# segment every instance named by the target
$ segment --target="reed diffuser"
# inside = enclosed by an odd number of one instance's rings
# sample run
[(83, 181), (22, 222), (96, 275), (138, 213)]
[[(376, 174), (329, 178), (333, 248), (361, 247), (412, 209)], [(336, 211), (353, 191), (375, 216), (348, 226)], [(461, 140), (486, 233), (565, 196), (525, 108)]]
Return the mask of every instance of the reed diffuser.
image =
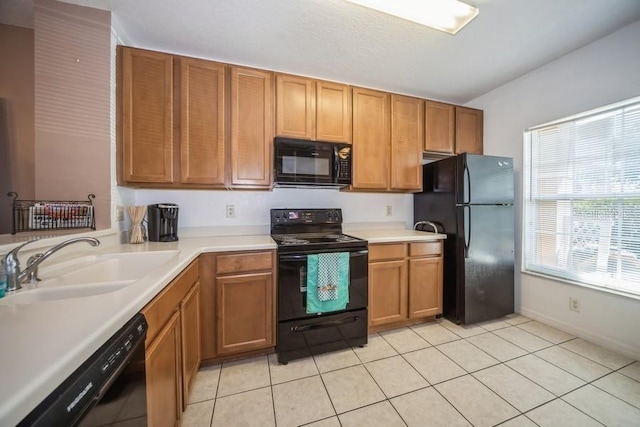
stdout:
[(131, 221), (130, 244), (139, 244), (145, 242), (145, 232), (143, 222), (144, 218), (146, 214), (147, 206), (129, 206), (128, 211)]

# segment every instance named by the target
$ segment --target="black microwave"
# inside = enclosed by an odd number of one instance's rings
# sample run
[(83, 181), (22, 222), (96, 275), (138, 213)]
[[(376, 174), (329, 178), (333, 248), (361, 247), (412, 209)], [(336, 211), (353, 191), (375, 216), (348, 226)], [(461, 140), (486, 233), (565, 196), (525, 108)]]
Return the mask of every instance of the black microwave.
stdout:
[(274, 185), (278, 187), (293, 186), (342, 187), (352, 184), (352, 148), (351, 144), (302, 140), (277, 137), (274, 140)]

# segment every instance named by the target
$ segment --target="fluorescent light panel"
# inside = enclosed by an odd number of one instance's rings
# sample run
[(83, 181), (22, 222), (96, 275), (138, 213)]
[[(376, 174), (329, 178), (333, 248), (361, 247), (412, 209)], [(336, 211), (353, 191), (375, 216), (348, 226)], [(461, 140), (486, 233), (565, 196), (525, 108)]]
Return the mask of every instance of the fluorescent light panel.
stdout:
[(457, 0), (346, 0), (353, 3), (427, 26), (452, 34), (455, 34), (473, 19), (477, 16), (479, 12), (477, 8)]

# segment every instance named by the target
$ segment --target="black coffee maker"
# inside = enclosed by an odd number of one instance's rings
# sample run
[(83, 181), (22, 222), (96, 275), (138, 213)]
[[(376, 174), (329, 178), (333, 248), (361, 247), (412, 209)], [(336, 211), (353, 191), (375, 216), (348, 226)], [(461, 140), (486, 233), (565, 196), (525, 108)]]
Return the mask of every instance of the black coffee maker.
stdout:
[(149, 241), (156, 242), (172, 242), (178, 240), (177, 228), (178, 224), (178, 205), (169, 203), (160, 203), (158, 204), (148, 205), (147, 211), (148, 221), (148, 229)]

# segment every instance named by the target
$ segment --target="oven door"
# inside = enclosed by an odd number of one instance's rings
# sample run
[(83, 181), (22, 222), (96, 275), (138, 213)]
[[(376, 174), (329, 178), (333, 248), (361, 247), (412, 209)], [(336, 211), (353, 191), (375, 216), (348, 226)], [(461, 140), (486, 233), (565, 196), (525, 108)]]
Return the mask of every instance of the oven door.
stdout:
[(368, 249), (350, 249), (352, 250), (338, 249), (321, 251), (288, 253), (278, 255), (278, 321), (309, 318), (318, 316), (318, 314), (307, 314), (306, 310), (307, 290), (307, 255), (312, 253), (349, 252), (350, 257), (349, 268), (349, 302), (344, 310), (338, 311), (333, 313), (366, 308), (368, 295)]
[(336, 183), (337, 167), (337, 153), (335, 144), (282, 138), (275, 138), (275, 185), (315, 184), (324, 185)]

